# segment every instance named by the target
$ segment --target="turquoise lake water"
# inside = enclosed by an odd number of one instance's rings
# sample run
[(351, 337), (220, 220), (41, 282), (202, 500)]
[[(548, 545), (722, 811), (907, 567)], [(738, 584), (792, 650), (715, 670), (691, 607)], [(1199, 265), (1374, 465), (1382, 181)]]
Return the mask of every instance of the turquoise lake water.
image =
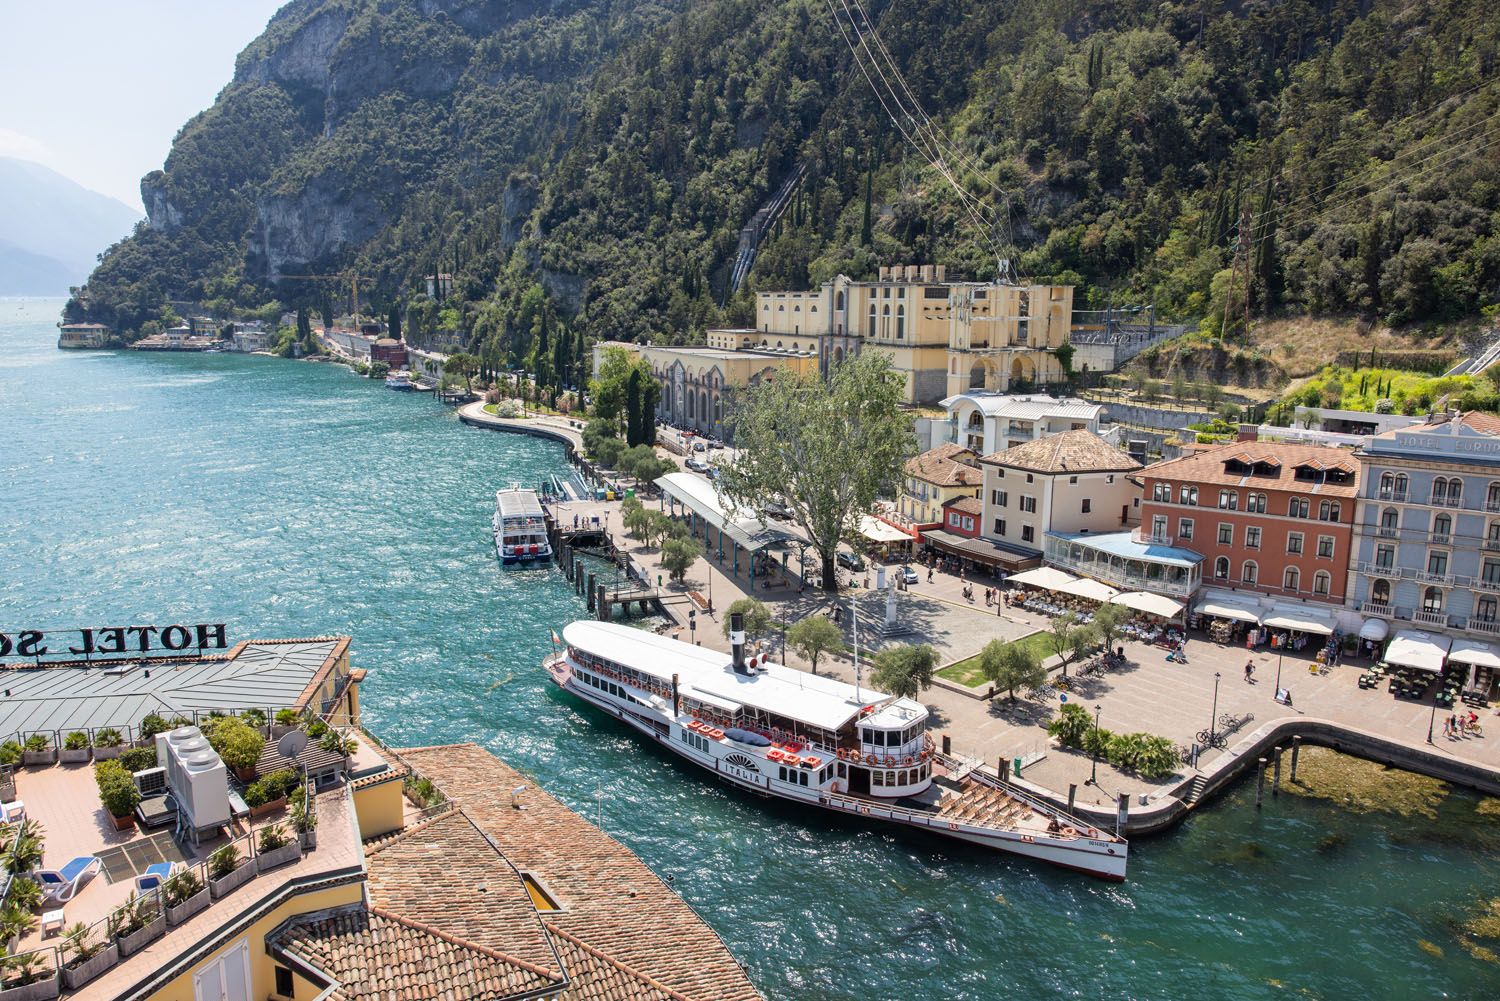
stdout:
[(1500, 837), (1466, 793), (1449, 796), (1437, 823), (1351, 814), (1287, 795), (1257, 813), (1245, 787), (1168, 836), (1133, 843), (1129, 883), (1115, 886), (935, 840), (833, 822), (734, 794), (641, 744), (622, 728), (548, 688), (539, 665), (550, 632), (584, 611), (556, 570), (501, 571), (488, 536), (494, 489), (565, 467), (559, 445), (467, 428), (429, 396), (389, 392), (338, 367), (241, 356), (55, 351), (58, 301), (0, 301), (0, 627), (69, 627), (127, 622), (227, 621), (231, 639), (349, 633), (355, 665), (371, 669), (363, 694), (367, 725), (397, 745), (478, 741), (632, 847), (715, 927), (769, 999), (870, 1001), (892, 998), (1410, 999), (1491, 997), (1500, 986), (1500, 965), (1470, 957), (1453, 931), (1480, 898), (1500, 895)]

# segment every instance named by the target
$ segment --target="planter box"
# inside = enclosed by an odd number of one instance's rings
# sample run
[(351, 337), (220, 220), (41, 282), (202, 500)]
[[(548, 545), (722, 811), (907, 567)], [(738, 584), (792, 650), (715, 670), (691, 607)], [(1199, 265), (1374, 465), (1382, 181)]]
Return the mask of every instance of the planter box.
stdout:
[(59, 759), (62, 764), (71, 764), (86, 763), (91, 759), (92, 753), (92, 748), (86, 748), (71, 750), (64, 748), (59, 751)]
[(111, 941), (106, 947), (84, 962), (65, 967), (62, 971), (63, 984), (71, 990), (76, 989), (116, 965), (119, 958), (118, 945)]
[(54, 747), (41, 751), (22, 750), (22, 765), (33, 766), (44, 766), (54, 764), (57, 759), (57, 751)]
[(48, 1001), (59, 997), (60, 987), (58, 975), (54, 973), (39, 981), (22, 986), (0, 989), (0, 1001)]
[(111, 818), (114, 826), (117, 831), (122, 831), (131, 830), (134, 826), (134, 820), (133, 816), (117, 817), (112, 816)]
[(166, 915), (168, 924), (174, 926), (181, 924), (208, 907), (212, 899), (210, 888), (205, 885), (203, 889), (179, 904), (166, 906)]
[(231, 873), (219, 879), (211, 879), (209, 883), (212, 899), (218, 900), (255, 877), (257, 873), (257, 867), (253, 860), (242, 860), (240, 865)]
[(301, 845), (304, 850), (309, 852), (317, 848), (317, 832), (315, 828), (314, 830), (299, 834), (299, 838)]
[(301, 846), (295, 839), (275, 850), (259, 853), (256, 858), (257, 872), (264, 873), (279, 866), (300, 860), (301, 854)]
[(120, 935), (117, 940), (120, 956), (125, 957), (139, 951), (164, 934), (167, 926), (165, 914), (158, 914), (151, 922), (134, 932)]
[(93, 748), (93, 756), (95, 760), (107, 760), (117, 758), (121, 755), (124, 748), (120, 746), (108, 747), (99, 747), (97, 746)]
[(250, 813), (251, 817), (258, 817), (273, 813), (284, 808), (287, 803), (287, 797), (283, 796), (275, 800), (267, 802), (257, 807), (252, 807)]

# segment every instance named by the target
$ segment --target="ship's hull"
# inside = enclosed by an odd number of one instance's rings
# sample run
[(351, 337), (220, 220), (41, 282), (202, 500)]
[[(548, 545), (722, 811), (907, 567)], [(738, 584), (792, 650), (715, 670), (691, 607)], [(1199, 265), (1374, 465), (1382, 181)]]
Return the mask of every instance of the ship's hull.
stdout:
[(774, 797), (862, 820), (878, 821), (918, 830), (1033, 859), (1111, 881), (1125, 881), (1128, 848), (1123, 842), (1078, 838), (1052, 837), (984, 827), (952, 821), (934, 813), (908, 809), (893, 803), (807, 788), (795, 789), (741, 767), (728, 766), (718, 757), (701, 754), (677, 739), (681, 726), (652, 712), (648, 707), (626, 709), (587, 686), (577, 684), (567, 670), (548, 664), (548, 674), (557, 686), (638, 730), (664, 748), (731, 785), (763, 797)]

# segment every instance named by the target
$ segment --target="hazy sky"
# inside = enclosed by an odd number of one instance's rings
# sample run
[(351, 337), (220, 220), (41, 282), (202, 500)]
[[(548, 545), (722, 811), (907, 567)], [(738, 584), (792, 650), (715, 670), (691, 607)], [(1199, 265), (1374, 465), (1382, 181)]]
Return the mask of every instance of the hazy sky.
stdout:
[(259, 33), (283, 0), (0, 0), (0, 155), (38, 161), (86, 186), (140, 209), (139, 178), (162, 165), (175, 134), (190, 117), (209, 106), (232, 75), (235, 55)]

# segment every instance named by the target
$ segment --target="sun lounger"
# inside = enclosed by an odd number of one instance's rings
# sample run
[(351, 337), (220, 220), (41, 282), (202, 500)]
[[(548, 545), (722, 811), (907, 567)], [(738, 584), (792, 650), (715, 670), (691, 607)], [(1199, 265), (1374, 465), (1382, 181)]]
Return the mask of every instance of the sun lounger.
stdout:
[(42, 885), (44, 904), (60, 904), (71, 900), (84, 880), (102, 870), (102, 862), (97, 856), (79, 856), (71, 860), (58, 870), (41, 870), (36, 873), (36, 879)]
[(162, 862), (149, 865), (145, 872), (135, 877), (135, 883), (137, 891), (142, 893), (159, 888), (166, 880), (170, 878), (175, 868), (175, 863)]

